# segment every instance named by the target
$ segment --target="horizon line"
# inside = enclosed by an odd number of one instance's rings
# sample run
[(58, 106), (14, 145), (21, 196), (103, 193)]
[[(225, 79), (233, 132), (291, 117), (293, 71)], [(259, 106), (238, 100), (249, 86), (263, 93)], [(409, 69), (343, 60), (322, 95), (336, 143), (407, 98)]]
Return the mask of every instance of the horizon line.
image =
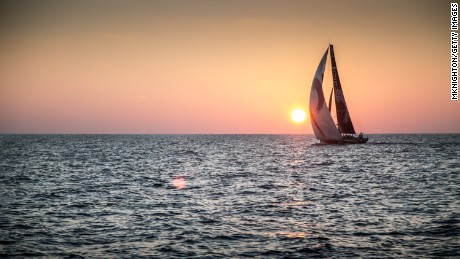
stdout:
[[(0, 135), (309, 135), (314, 136), (314, 133), (0, 133)], [(362, 133), (365, 135), (425, 135), (449, 135), (460, 134), (460, 132), (427, 132), (409, 133)]]

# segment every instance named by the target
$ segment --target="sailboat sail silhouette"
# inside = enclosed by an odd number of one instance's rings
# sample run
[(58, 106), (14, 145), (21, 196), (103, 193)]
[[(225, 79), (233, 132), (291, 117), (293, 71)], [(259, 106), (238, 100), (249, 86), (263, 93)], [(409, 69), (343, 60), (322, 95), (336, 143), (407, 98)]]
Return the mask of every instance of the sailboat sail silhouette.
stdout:
[[(320, 62), (317, 69), (312, 83), (310, 95), (310, 103), (309, 108), (312, 127), (315, 135), (322, 143), (337, 144), (354, 144), (365, 143), (369, 140), (361, 133), (357, 136), (347, 107), (337, 68), (333, 45), (329, 45)], [(324, 73), (328, 56), (330, 54), (332, 70), (333, 87), (329, 101), (329, 107), (327, 106), (323, 91), (323, 85)], [(337, 125), (335, 124), (331, 115), (332, 97), (334, 94), (337, 119)]]

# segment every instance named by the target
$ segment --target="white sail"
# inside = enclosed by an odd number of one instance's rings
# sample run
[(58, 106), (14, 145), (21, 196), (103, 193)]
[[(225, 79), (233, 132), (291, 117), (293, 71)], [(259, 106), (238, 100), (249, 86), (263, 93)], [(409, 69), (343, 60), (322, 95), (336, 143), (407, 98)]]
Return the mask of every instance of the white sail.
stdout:
[(324, 141), (339, 141), (343, 140), (343, 139), (334, 122), (331, 116), (325, 100), (322, 87), (324, 71), (325, 69), (328, 52), (329, 49), (327, 49), (321, 60), (319, 64), (312, 83), (310, 95), (310, 103), (309, 107), (310, 113), (310, 119), (314, 133), (317, 139)]

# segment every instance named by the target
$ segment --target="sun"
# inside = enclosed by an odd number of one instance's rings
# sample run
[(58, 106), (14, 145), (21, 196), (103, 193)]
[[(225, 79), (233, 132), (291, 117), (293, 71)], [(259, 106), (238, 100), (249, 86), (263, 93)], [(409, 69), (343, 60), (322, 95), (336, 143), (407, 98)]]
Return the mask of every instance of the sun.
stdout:
[(296, 109), (292, 112), (291, 116), (294, 121), (299, 123), (305, 120), (306, 116), (306, 114), (304, 110), (300, 109)]

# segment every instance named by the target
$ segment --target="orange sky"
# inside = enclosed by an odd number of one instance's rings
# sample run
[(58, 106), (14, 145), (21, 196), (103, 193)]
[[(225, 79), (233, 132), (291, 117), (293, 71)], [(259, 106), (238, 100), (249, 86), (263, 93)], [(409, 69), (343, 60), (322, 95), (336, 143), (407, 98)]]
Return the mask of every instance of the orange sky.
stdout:
[(273, 1), (269, 0), (251, 1), (179, 1), (175, 0), (155, 1), (57, 1), (0, 1), (0, 133), (289, 133), (313, 133), (309, 120), (300, 124), (292, 122), (290, 114), (294, 108), (307, 109), (311, 82), (318, 63), (330, 41), (334, 44), (339, 72), (349, 108), (357, 130), (369, 133), (460, 133), (460, 102), (450, 101), (450, 1), (355, 0), (351, 1)]

